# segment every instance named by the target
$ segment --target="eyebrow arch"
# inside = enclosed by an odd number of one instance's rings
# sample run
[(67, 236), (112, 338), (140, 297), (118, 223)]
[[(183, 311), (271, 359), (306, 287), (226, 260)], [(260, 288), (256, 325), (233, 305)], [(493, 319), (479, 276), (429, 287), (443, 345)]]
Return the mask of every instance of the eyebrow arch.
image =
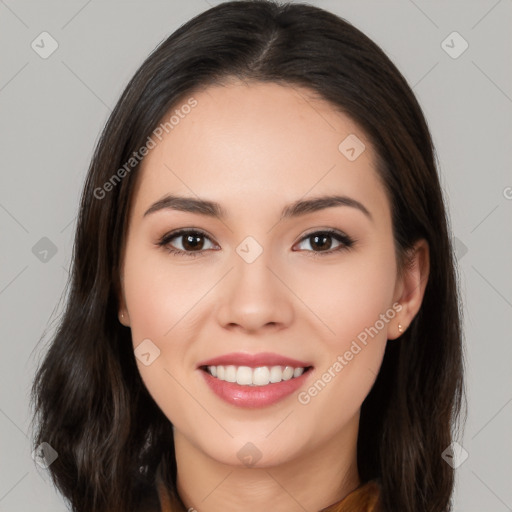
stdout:
[[(355, 199), (342, 195), (326, 195), (304, 200), (298, 200), (284, 207), (282, 211), (280, 220), (297, 217), (332, 207), (341, 206), (346, 206), (355, 208), (359, 210), (369, 219), (373, 221), (372, 215), (364, 205)], [(144, 217), (152, 213), (165, 209), (170, 209), (198, 214), (213, 217), (223, 221), (227, 216), (227, 212), (219, 203), (208, 200), (172, 195), (166, 195), (153, 204), (144, 214)]]

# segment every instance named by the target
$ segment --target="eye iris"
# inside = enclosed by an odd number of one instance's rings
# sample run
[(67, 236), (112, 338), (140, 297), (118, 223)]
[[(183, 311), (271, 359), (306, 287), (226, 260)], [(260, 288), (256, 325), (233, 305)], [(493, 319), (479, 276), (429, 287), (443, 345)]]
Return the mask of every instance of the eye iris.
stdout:
[[(329, 249), (331, 244), (327, 242), (326, 241), (332, 237), (328, 234), (317, 234), (312, 236), (312, 238), (314, 241), (312, 245), (314, 249), (316, 245), (318, 249)], [(324, 241), (320, 244), (317, 243), (319, 239)]]
[(183, 235), (183, 246), (185, 250), (196, 250), (201, 249), (203, 244), (202, 241), (203, 236), (199, 234), (190, 234), (186, 235)]

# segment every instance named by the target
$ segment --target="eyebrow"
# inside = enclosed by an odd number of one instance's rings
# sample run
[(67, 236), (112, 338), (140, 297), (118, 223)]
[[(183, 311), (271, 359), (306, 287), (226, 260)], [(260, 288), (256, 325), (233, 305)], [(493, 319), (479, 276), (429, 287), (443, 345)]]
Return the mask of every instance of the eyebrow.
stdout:
[[(373, 222), (373, 217), (366, 207), (360, 202), (347, 196), (341, 195), (326, 195), (304, 200), (298, 200), (284, 207), (281, 214), (280, 220), (297, 217), (332, 207), (345, 206), (351, 207), (359, 210), (369, 219)], [(153, 204), (144, 214), (144, 217), (158, 211), (168, 209), (198, 214), (212, 217), (222, 220), (227, 218), (227, 212), (219, 203), (208, 200), (172, 195), (166, 195)]]

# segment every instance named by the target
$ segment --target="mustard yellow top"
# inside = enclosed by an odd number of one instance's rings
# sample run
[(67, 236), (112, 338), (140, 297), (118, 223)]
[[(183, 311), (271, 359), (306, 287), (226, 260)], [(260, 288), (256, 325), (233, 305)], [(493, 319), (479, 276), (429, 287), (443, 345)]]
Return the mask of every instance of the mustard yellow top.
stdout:
[[(379, 503), (380, 489), (379, 484), (375, 481), (370, 481), (360, 486), (340, 501), (329, 506), (318, 512), (379, 512)], [(167, 489), (162, 479), (157, 477), (157, 486), (161, 512), (187, 512), (186, 508), (176, 493)]]

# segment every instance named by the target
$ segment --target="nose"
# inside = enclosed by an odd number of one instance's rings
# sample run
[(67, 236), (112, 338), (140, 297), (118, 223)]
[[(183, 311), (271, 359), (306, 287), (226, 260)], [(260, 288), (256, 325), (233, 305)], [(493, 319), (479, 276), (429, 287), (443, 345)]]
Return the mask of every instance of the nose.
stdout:
[(262, 330), (280, 330), (289, 326), (293, 320), (294, 312), (293, 302), (294, 296), (286, 282), (285, 272), (281, 272), (279, 266), (271, 262), (265, 251), (254, 261), (249, 263), (235, 254), (234, 266), (225, 278), (219, 290), (217, 313), (217, 320), (221, 326), (227, 329), (254, 332)]

